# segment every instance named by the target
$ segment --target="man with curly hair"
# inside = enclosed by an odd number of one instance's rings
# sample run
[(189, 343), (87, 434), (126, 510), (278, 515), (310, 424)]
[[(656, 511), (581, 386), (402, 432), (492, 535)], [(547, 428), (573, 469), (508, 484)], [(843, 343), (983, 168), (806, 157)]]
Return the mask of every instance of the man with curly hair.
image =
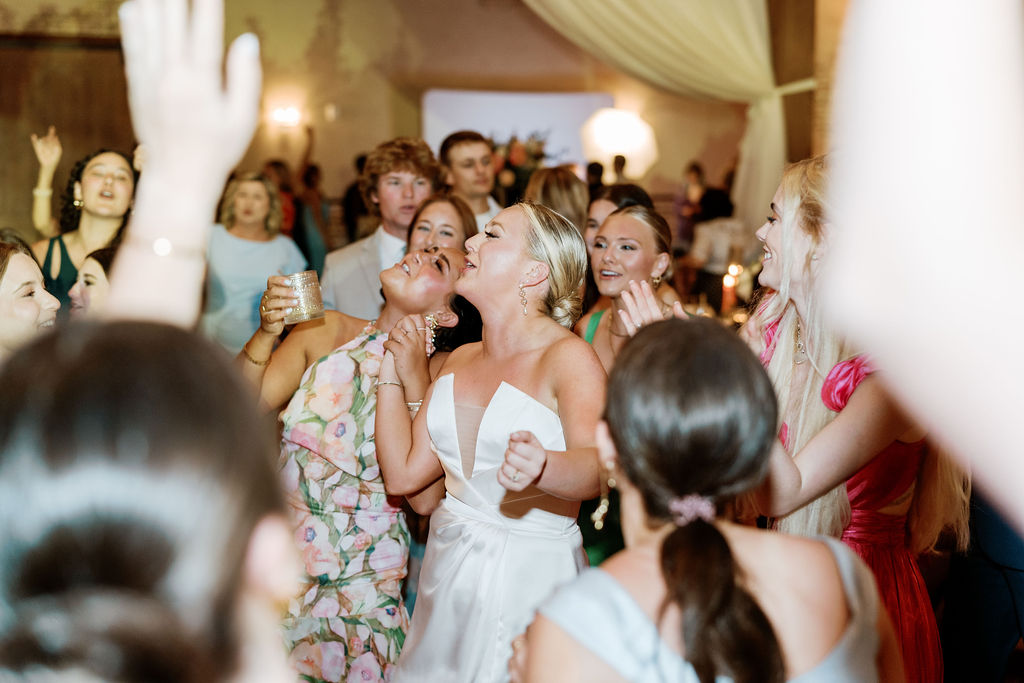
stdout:
[(367, 206), (380, 218), (380, 225), (370, 236), (327, 254), (322, 285), (325, 307), (368, 320), (375, 319), (384, 303), (380, 290), (379, 273), (398, 262), (404, 254), (410, 223), (420, 204), (435, 191), (440, 175), (440, 166), (426, 143), (418, 138), (399, 137), (381, 144), (370, 154), (359, 180), (359, 187)]

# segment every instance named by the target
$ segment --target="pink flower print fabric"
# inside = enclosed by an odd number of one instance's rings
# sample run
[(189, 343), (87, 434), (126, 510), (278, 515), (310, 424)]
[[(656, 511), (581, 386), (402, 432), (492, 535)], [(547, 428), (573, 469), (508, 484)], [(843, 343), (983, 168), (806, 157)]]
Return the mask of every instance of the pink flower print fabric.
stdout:
[(409, 536), (400, 501), (389, 499), (384, 490), (374, 449), (374, 422), (376, 403), (376, 381), (386, 335), (370, 326), (363, 334), (312, 364), (282, 416), (281, 474), (295, 527), (294, 537), (304, 564), (305, 575), (301, 589), (291, 601), (283, 624), (294, 667), (306, 681), (388, 681), (404, 642), (409, 619), (400, 594), (407, 569)]

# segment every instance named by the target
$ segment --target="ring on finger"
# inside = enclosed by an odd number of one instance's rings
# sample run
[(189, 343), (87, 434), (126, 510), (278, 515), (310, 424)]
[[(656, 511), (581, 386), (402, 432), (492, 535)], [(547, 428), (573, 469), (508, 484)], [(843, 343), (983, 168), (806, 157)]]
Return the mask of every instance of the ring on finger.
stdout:
[(512, 482), (517, 482), (519, 478), (520, 474), (520, 472), (518, 469), (514, 469), (514, 473), (511, 478)]

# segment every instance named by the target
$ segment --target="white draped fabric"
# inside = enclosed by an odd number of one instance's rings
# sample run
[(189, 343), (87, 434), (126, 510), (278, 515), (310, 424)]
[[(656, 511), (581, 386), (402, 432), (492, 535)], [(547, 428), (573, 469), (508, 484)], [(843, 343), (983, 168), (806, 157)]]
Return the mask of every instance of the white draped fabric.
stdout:
[(742, 141), (733, 194), (738, 216), (751, 229), (759, 224), (779, 182), (786, 159), (786, 140), (781, 95), (814, 88), (812, 78), (777, 89), (773, 77), (767, 8), (764, 0), (552, 0), (525, 0), (526, 4), (553, 27), (589, 53), (627, 73), (666, 90), (686, 96), (748, 103), (747, 127)]

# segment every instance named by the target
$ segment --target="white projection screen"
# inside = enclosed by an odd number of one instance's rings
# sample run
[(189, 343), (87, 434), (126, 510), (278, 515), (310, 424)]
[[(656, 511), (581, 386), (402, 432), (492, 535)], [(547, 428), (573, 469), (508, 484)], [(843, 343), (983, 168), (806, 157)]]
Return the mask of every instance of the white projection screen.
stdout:
[(448, 134), (463, 129), (475, 130), (499, 144), (506, 142), (513, 136), (524, 140), (535, 134), (546, 140), (545, 151), (549, 157), (543, 165), (578, 164), (581, 169), (586, 164), (580, 132), (583, 123), (598, 109), (613, 106), (613, 97), (606, 93), (542, 93), (447, 90), (433, 89), (423, 95), (423, 137), (435, 152)]

